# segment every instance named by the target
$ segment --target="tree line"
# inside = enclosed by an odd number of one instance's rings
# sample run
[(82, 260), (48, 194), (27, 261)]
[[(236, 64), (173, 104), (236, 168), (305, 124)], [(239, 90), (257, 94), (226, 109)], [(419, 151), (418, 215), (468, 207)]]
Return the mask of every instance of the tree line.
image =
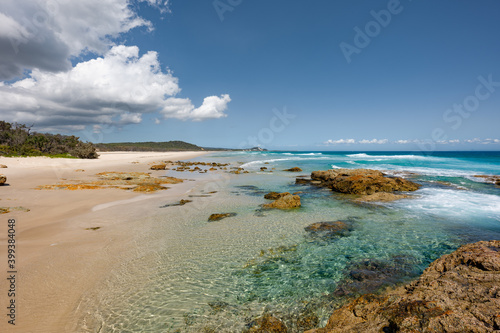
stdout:
[(79, 137), (57, 134), (42, 133), (32, 132), (30, 127), (23, 124), (11, 123), (0, 120), (0, 155), (7, 156), (46, 156), (69, 157), (92, 159), (99, 158), (95, 146), (89, 142), (82, 142)]

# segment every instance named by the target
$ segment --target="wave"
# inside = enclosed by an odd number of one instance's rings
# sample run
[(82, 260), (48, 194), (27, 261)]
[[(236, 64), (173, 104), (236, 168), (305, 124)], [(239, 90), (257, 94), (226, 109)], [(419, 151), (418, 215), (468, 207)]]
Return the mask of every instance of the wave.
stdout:
[(478, 217), (493, 218), (500, 221), (500, 196), (490, 194), (486, 194), (470, 191), (447, 189), (435, 189), (425, 188), (416, 192), (422, 197), (389, 204), (389, 205), (402, 206), (408, 209), (421, 211), (442, 216), (442, 215), (463, 218), (470, 218), (471, 221)]
[(371, 155), (364, 153), (358, 153), (356, 154), (348, 154), (345, 156), (358, 159), (371, 159), (368, 161), (380, 161), (390, 159), (400, 159), (421, 160), (431, 160), (440, 159), (436, 157), (425, 156), (419, 155)]
[(293, 156), (317, 156), (324, 155), (321, 153), (282, 153), (282, 155)]

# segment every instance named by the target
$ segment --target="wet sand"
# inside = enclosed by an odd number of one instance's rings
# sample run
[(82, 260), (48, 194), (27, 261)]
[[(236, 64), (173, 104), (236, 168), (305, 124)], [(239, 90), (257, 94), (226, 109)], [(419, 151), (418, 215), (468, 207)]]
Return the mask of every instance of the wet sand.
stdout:
[[(153, 176), (163, 175), (166, 171), (149, 171), (150, 163), (168, 160), (185, 160), (202, 155), (206, 152), (175, 152), (169, 153), (147, 152), (111, 152), (102, 154), (98, 160), (52, 159), (43, 157), (19, 158), (0, 157), (0, 163), (9, 166), (0, 172), (7, 176), (7, 184), (0, 187), (0, 207), (22, 207), (30, 210), (12, 209), (8, 214), (1, 214), (0, 241), (0, 256), (3, 275), (7, 276), (7, 220), (15, 219), (16, 256), (15, 260), (16, 280), (15, 300), (16, 310), (15, 326), (9, 324), (7, 315), (9, 281), (4, 277), (0, 281), (2, 316), (0, 323), (0, 332), (74, 332), (79, 309), (79, 302), (83, 295), (92, 292), (94, 286), (122, 265), (120, 254), (131, 250), (135, 238), (127, 230), (127, 226), (145, 216), (153, 205), (176, 200), (196, 185), (196, 180), (168, 186), (168, 190), (144, 194), (119, 189), (71, 190), (36, 190), (36, 186), (56, 184), (62, 182), (95, 180), (95, 173), (110, 171), (139, 172), (151, 172)], [(101, 227), (95, 231), (87, 229)]]

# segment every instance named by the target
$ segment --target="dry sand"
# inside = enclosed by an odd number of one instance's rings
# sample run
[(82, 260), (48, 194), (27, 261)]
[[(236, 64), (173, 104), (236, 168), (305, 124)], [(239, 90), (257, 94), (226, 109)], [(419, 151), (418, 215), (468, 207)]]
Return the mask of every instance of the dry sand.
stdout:
[[(127, 232), (127, 223), (133, 223), (149, 212), (144, 202), (162, 202), (175, 200), (194, 187), (196, 182), (187, 182), (167, 186), (171, 189), (149, 194), (140, 194), (119, 189), (70, 190), (35, 190), (37, 186), (73, 180), (94, 180), (95, 173), (107, 171), (149, 172), (150, 163), (168, 160), (185, 160), (205, 154), (205, 152), (176, 152), (168, 153), (146, 152), (103, 152), (98, 160), (52, 159), (43, 157), (15, 158), (0, 157), (0, 163), (9, 167), (0, 169), (0, 174), (7, 175), (7, 185), (0, 186), (0, 207), (26, 207), (30, 211), (13, 210), (9, 213), (0, 215), (0, 258), (3, 275), (0, 281), (1, 309), (0, 332), (70, 332), (75, 330), (79, 304), (82, 295), (92, 291), (92, 287), (107, 276), (120, 264), (120, 253), (129, 251), (134, 236)], [(8, 324), (7, 308), (10, 298), (7, 294), (9, 288), (7, 260), (7, 220), (16, 219), (15, 227), (16, 249), (15, 257), (16, 283), (15, 299), (16, 311), (15, 326)], [(162, 175), (164, 171), (152, 171), (153, 175)], [(85, 230), (93, 227), (102, 227), (98, 230)]]

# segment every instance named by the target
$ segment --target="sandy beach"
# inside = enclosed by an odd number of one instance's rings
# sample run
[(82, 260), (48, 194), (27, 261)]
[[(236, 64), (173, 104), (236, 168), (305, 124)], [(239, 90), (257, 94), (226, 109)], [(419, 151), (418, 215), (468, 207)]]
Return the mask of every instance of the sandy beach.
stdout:
[[(35, 187), (66, 182), (77, 182), (95, 180), (95, 174), (102, 172), (150, 172), (155, 176), (162, 176), (165, 171), (149, 171), (151, 163), (169, 160), (185, 160), (202, 155), (206, 152), (171, 152), (167, 153), (153, 152), (101, 152), (98, 160), (54, 159), (42, 157), (18, 158), (0, 157), (0, 163), (8, 167), (0, 170), (7, 178), (7, 183), (0, 188), (0, 207), (10, 207), (10, 212), (2, 215), (2, 225), (0, 235), (0, 254), (3, 270), (7, 272), (7, 220), (15, 219), (15, 233), (16, 245), (15, 254), (16, 286), (15, 295), (16, 309), (15, 326), (7, 324), (6, 319), (0, 322), (0, 332), (69, 332), (75, 329), (75, 318), (82, 295), (91, 291), (94, 285), (109, 274), (119, 263), (120, 254), (130, 249), (129, 243), (134, 239), (126, 229), (127, 224), (147, 214), (145, 202), (164, 202), (181, 196), (195, 186), (196, 181), (170, 185), (168, 190), (144, 194), (120, 189), (70, 190), (40, 190)], [(8, 290), (10, 282), (3, 278), (0, 284), (0, 290)], [(5, 307), (2, 313), (5, 318)]]

